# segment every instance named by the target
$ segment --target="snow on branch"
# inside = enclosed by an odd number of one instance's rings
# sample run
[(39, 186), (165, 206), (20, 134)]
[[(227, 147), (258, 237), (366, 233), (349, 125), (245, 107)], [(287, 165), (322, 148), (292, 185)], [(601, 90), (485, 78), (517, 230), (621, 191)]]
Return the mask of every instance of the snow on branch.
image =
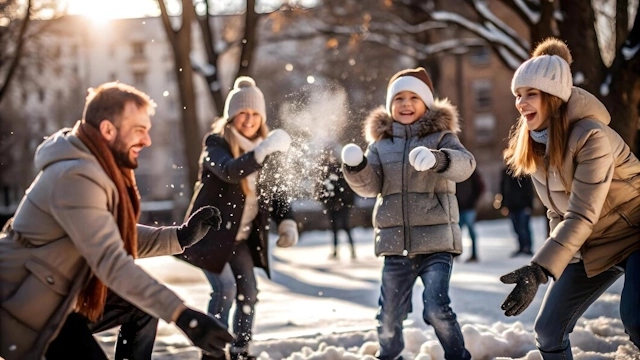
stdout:
[(374, 33), (370, 33), (364, 40), (381, 44), (387, 46), (404, 54), (420, 60), (426, 59), (427, 57), (435, 54), (452, 50), (457, 50), (464, 48), (484, 45), (485, 41), (478, 38), (470, 38), (452, 39), (430, 44), (423, 44), (415, 42), (404, 42)]
[(506, 35), (510, 36), (510, 37), (519, 42), (521, 47), (527, 49), (531, 47), (528, 41), (520, 36), (518, 33), (505, 23), (490, 10), (485, 1), (474, 0), (473, 3), (475, 8), (480, 15), (485, 19), (489, 21), (498, 29)]
[(520, 66), (523, 61), (522, 59), (515, 57), (511, 51), (507, 49), (503, 46), (497, 46), (497, 51), (503, 60), (511, 69), (515, 70)]
[(366, 28), (361, 24), (344, 25), (332, 24), (323, 21), (316, 18), (308, 19), (314, 22), (316, 28), (326, 31), (331, 31), (331, 29), (343, 29), (347, 28), (353, 33), (355, 32), (372, 31), (379, 33), (400, 35), (409, 34), (416, 34), (435, 29), (441, 29), (447, 27), (446, 23), (434, 21), (427, 21), (414, 25), (410, 24), (396, 16), (390, 16), (389, 21), (371, 21)]
[(497, 46), (503, 46), (516, 56), (520, 57), (523, 61), (528, 58), (528, 51), (524, 48), (512, 38), (504, 33), (494, 26), (485, 27), (458, 14), (446, 11), (434, 11), (431, 14), (434, 19), (440, 21), (445, 21), (451, 23), (457, 24), (476, 34), (491, 43), (493, 43)]
[[(416, 34), (433, 29), (443, 28), (447, 27), (445, 23), (434, 21), (427, 21), (417, 24), (413, 25), (408, 23), (397, 15), (390, 13), (389, 15), (394, 26), (401, 30), (402, 33)], [(374, 25), (376, 26), (383, 25), (380, 27), (387, 27), (388, 22), (376, 22), (372, 24), (371, 29), (374, 29)]]
[(540, 21), (541, 16), (539, 12), (533, 10), (527, 6), (527, 5), (524, 0), (514, 0), (514, 3), (522, 14), (524, 14), (531, 23), (536, 24)]

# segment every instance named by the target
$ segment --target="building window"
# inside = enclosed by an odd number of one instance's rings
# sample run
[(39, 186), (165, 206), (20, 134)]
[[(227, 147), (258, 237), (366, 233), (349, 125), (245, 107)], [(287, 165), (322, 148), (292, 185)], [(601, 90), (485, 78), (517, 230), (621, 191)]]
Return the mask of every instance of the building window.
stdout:
[(134, 71), (133, 73), (133, 77), (134, 85), (140, 87), (144, 86), (146, 83), (146, 77), (147, 73), (143, 71)]
[(144, 43), (142, 42), (134, 42), (132, 43), (132, 47), (133, 55), (136, 56), (144, 56)]
[(473, 81), (472, 86), (474, 97), (474, 104), (475, 110), (481, 110), (490, 109), (492, 105), (492, 84), (490, 80), (486, 79), (479, 79)]
[(46, 94), (44, 89), (38, 89), (38, 94), (39, 100), (41, 103), (44, 102), (46, 95)]
[(73, 44), (70, 49), (70, 52), (72, 57), (76, 57), (78, 54), (78, 46), (77, 44)]
[(477, 48), (470, 54), (470, 60), (471, 64), (476, 65), (486, 65), (490, 63), (490, 51), (486, 46), (482, 46)]
[(495, 115), (488, 113), (486, 114), (479, 114), (475, 116), (474, 121), (474, 127), (476, 138), (476, 142), (480, 144), (492, 142), (495, 136), (496, 120)]

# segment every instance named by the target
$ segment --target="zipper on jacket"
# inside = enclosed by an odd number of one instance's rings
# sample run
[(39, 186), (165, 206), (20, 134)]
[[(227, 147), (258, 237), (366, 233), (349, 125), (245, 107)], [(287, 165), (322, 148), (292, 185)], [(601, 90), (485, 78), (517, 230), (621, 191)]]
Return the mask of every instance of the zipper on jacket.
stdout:
[[(546, 192), (551, 205), (556, 213), (564, 219), (564, 213), (561, 212), (557, 207), (555, 203), (552, 198), (550, 190), (549, 181), (550, 173), (551, 175), (548, 156), (544, 155), (544, 162), (546, 169), (547, 174), (546, 174), (545, 178)], [(565, 191), (566, 193), (566, 188)]]
[(409, 231), (408, 218), (408, 182), (407, 177), (408, 169), (411, 165), (407, 163), (406, 159), (409, 149), (409, 145), (412, 135), (410, 126), (405, 126), (405, 148), (403, 154), (403, 161), (402, 184), (402, 203), (403, 221), (403, 225), (404, 249), (402, 255), (407, 256), (409, 255), (409, 251), (411, 244), (411, 240), (408, 235)]

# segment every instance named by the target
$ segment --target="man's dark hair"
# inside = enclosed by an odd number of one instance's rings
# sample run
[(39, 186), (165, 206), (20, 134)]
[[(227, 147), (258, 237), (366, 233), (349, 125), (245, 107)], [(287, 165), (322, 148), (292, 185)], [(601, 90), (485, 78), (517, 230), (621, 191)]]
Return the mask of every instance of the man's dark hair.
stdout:
[(115, 124), (118, 122), (127, 102), (132, 102), (139, 108), (146, 108), (150, 116), (154, 114), (156, 105), (154, 101), (146, 94), (132, 86), (118, 82), (109, 82), (103, 84), (96, 88), (89, 88), (82, 120), (98, 129), (100, 122), (106, 119)]

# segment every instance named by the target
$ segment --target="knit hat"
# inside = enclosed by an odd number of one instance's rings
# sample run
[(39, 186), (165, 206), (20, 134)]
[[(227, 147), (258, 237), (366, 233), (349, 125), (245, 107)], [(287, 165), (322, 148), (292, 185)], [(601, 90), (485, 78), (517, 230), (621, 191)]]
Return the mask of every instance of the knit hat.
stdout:
[(432, 107), (434, 99), (433, 92), (433, 85), (431, 80), (425, 69), (422, 66), (415, 69), (408, 69), (402, 70), (393, 75), (389, 81), (386, 98), (386, 109), (388, 114), (391, 115), (391, 106), (394, 96), (403, 91), (410, 91), (418, 95), (428, 108)]
[(231, 90), (226, 99), (223, 113), (223, 117), (227, 119), (227, 122), (231, 121), (236, 114), (243, 109), (250, 109), (254, 110), (260, 114), (263, 122), (266, 122), (266, 107), (263, 93), (256, 85), (255, 81), (251, 77), (245, 76), (241, 76), (235, 80), (233, 89)]
[(533, 57), (521, 64), (514, 74), (511, 85), (511, 91), (516, 96), (516, 89), (523, 87), (530, 87), (558, 97), (566, 103), (569, 99), (573, 85), (570, 64), (572, 61), (568, 47), (565, 43), (557, 39), (551, 38), (545, 40), (537, 46), (533, 53)]

